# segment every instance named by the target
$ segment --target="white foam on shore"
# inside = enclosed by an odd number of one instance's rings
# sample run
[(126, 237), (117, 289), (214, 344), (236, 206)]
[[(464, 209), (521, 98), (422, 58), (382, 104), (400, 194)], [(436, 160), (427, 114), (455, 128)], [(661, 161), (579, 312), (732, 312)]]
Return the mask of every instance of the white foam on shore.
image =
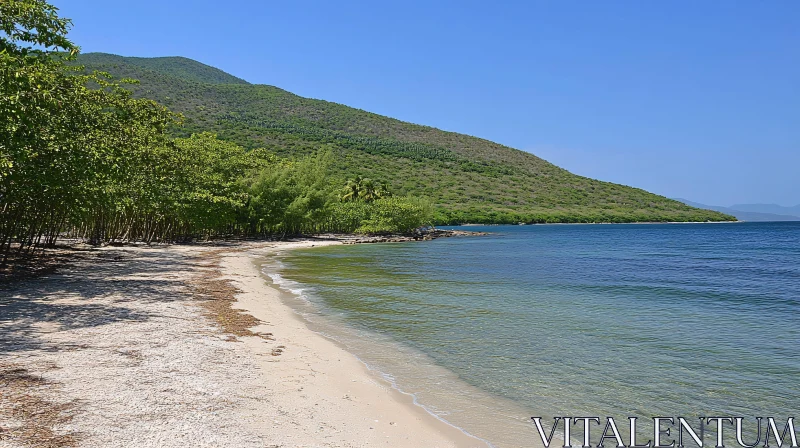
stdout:
[(304, 293), (306, 292), (306, 288), (301, 287), (299, 283), (286, 279), (277, 273), (264, 270), (265, 271), (261, 271), (266, 274), (273, 282), (277, 286), (282, 290), (283, 290), (297, 296), (303, 300), (308, 301), (308, 296)]

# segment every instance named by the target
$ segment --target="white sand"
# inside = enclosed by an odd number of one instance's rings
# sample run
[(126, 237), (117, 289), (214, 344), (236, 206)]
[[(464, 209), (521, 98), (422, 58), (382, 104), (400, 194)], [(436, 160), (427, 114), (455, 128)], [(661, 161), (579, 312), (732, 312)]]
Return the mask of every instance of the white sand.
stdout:
[[(221, 270), (241, 291), (237, 305), (264, 322), (254, 330), (273, 333), (274, 342), (258, 337), (241, 337), (234, 343), (202, 312), (186, 283), (205, 269), (190, 257), (206, 249), (192, 247), (103, 249), (98, 260), (80, 262), (45, 278), (24, 281), (0, 290), (0, 365), (14, 365), (52, 382), (34, 393), (55, 403), (71, 403), (72, 420), (55, 426), (56, 433), (78, 433), (79, 446), (94, 447), (416, 447), (483, 447), (487, 445), (433, 417), (368, 369), (358, 359), (333, 342), (308, 329), (304, 322), (280, 300), (280, 292), (268, 285), (251, 259), (281, 249), (320, 242), (249, 244), (248, 250), (223, 254)], [(24, 446), (7, 431), (26, 423), (22, 420), (0, 413), (0, 447)], [(283, 346), (281, 356), (272, 356), (273, 349)]]

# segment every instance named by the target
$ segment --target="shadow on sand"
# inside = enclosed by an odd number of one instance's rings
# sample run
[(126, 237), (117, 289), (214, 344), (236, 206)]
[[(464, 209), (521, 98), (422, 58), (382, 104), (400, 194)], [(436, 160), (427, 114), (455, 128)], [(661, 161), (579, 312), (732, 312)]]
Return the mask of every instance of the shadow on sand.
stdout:
[(193, 259), (183, 254), (154, 249), (132, 251), (120, 250), (106, 250), (76, 255), (69, 263), (59, 268), (57, 273), (8, 284), (0, 285), (0, 356), (31, 350), (57, 351), (71, 348), (49, 345), (38, 336), (47, 331), (59, 331), (100, 326), (123, 321), (143, 321), (153, 317), (125, 305), (129, 301), (164, 301), (185, 300), (191, 297), (183, 286), (182, 280), (190, 276), (193, 265)]

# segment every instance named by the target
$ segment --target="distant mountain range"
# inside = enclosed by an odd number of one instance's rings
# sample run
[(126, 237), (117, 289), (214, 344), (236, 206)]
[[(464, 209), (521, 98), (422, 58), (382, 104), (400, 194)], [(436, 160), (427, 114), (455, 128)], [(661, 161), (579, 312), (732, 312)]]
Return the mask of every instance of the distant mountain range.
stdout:
[(737, 204), (730, 207), (732, 209), (738, 210), (746, 212), (765, 213), (781, 215), (790, 215), (800, 217), (800, 204), (792, 207), (786, 207), (774, 204)]
[(727, 207), (707, 205), (691, 201), (685, 199), (675, 198), (675, 200), (682, 202), (690, 206), (699, 208), (708, 209), (735, 216), (739, 221), (754, 221), (758, 222), (779, 221), (800, 221), (800, 205), (792, 207), (785, 207), (774, 204), (739, 204)]
[(210, 66), (182, 57), (142, 58), (93, 53), (81, 55), (77, 61), (89, 70), (105, 71), (115, 76), (138, 79), (141, 83), (129, 86), (136, 96), (154, 99), (184, 116), (183, 125), (172, 130), (174, 136), (187, 136), (192, 133), (210, 131), (247, 149), (264, 148), (284, 158), (293, 159), (322, 150), (333, 154), (330, 170), (333, 182), (344, 186), (345, 180), (359, 176), (385, 183), (394, 194), (428, 198), (432, 202), (436, 223), (451, 223), (710, 221), (734, 220), (733, 216), (696, 208), (637, 188), (595, 180), (573, 174), (531, 154), (483, 139), (405, 122), (331, 102), (301, 97), (273, 86), (255, 85)]

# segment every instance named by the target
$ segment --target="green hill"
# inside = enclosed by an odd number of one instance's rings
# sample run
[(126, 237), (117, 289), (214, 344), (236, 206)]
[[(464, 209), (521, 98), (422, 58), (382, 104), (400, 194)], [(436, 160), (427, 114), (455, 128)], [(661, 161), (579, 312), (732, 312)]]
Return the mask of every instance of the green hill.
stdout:
[(394, 193), (428, 197), (435, 204), (439, 223), (474, 222), (493, 223), (552, 222), (720, 221), (736, 219), (718, 212), (693, 208), (679, 202), (638, 189), (575, 175), (531, 154), (482, 139), (405, 122), (327, 101), (304, 98), (273, 86), (254, 85), (209, 66), (184, 58), (132, 58), (103, 54), (84, 54), (78, 59), (87, 69), (106, 71), (115, 76), (139, 79), (142, 83), (131, 86), (136, 95), (154, 99), (185, 116), (184, 126), (175, 130), (176, 136), (209, 130), (246, 148), (264, 147), (284, 157), (294, 157), (330, 148), (336, 156), (334, 172), (342, 180), (357, 175), (387, 182)]
[(88, 53), (80, 56), (80, 62), (88, 67), (101, 66), (107, 67), (109, 71), (124, 70), (128, 67), (136, 67), (167, 75), (201, 83), (220, 84), (239, 84), (250, 85), (247, 81), (238, 78), (218, 69), (184, 57), (158, 57), (154, 58), (126, 57), (103, 53)]

